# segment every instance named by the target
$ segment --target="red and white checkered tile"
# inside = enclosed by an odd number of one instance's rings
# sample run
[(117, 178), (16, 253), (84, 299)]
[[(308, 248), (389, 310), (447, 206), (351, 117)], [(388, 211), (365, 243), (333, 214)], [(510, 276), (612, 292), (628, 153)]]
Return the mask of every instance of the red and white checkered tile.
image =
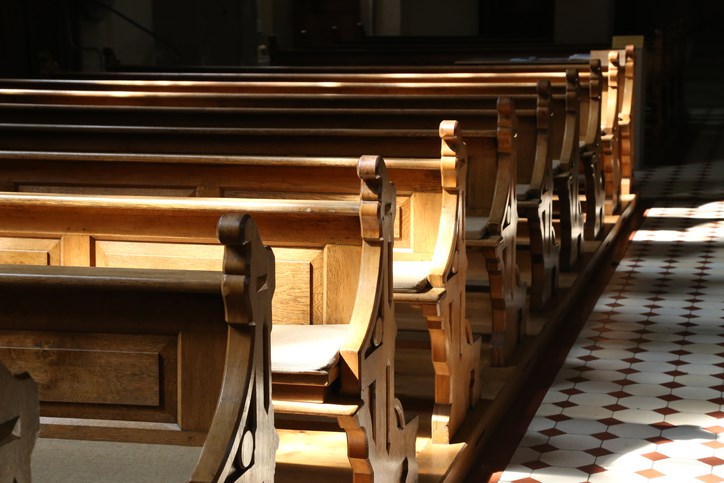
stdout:
[(648, 180), (659, 180), (660, 187), (677, 187), (676, 177), (697, 181), (688, 199), (666, 197), (649, 210), (644, 221), (552, 385), (512, 459), (499, 481), (520, 483), (551, 482), (679, 483), (724, 482), (724, 287), (724, 201), (691, 201), (699, 194), (708, 195), (724, 186), (724, 161), (666, 169), (664, 177), (656, 172), (647, 173)]

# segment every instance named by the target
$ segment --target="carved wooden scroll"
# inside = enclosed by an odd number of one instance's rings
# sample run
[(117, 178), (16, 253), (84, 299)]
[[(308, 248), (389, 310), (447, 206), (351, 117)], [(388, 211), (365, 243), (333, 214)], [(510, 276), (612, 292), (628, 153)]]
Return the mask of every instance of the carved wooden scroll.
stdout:
[(27, 374), (19, 375), (14, 375), (0, 364), (0, 481), (14, 483), (31, 483), (31, 455), (37, 439), (39, 428), (39, 405), (38, 386)]
[(435, 303), (421, 304), (430, 336), (432, 360), (435, 376), (435, 402), (431, 423), (432, 440), (436, 443), (448, 443), (463, 421), (468, 411), (480, 397), (479, 365), (481, 340), (473, 337), (472, 329), (465, 316), (465, 282), (467, 274), (467, 259), (464, 236), (466, 174), (467, 170), (467, 152), (457, 121), (444, 121), (440, 124), (442, 197), (438, 236), (429, 277), (431, 286), (445, 290), (445, 296)]
[(602, 158), (604, 170), (604, 183), (606, 195), (605, 214), (612, 214), (619, 211), (621, 190), (621, 166), (618, 119), (619, 71), (619, 55), (617, 51), (609, 51), (608, 56), (608, 71), (607, 76), (608, 82), (607, 97), (602, 126)]
[(501, 366), (506, 364), (518, 344), (524, 338), (527, 321), (526, 285), (520, 278), (516, 255), (516, 238), (518, 218), (516, 189), (517, 167), (517, 142), (516, 138), (517, 122), (513, 101), (507, 97), (501, 97), (498, 102), (497, 154), (498, 162), (494, 196), (488, 224), (488, 243), (482, 244), (489, 279), (492, 310), (491, 364), (495, 366)]
[(558, 198), (558, 210), (560, 222), (560, 265), (562, 270), (571, 270), (576, 264), (580, 256), (583, 240), (583, 216), (581, 211), (579, 177), (580, 138), (579, 134), (580, 126), (580, 114), (579, 77), (578, 70), (571, 68), (566, 71), (565, 113), (563, 139), (560, 157), (560, 168), (554, 174), (554, 188)]
[(552, 222), (553, 200), (553, 185), (550, 143), (550, 123), (551, 111), (550, 107), (551, 87), (549, 81), (538, 81), (537, 90), (538, 98), (536, 110), (537, 120), (536, 150), (533, 173), (528, 191), (525, 196), (518, 199), (518, 214), (526, 218), (530, 241), (531, 271), (530, 303), (531, 309), (542, 309), (556, 292), (558, 287), (559, 259), (559, 248)]
[(601, 102), (603, 82), (600, 59), (590, 59), (589, 103), (587, 127), (584, 137), (585, 141), (581, 155), (585, 184), (585, 193), (586, 197), (585, 212), (584, 235), (586, 239), (591, 240), (598, 238), (601, 233), (603, 225), (605, 193), (603, 169), (601, 158), (601, 117), (602, 109)]
[(343, 360), (341, 387), (342, 394), (362, 401), (361, 407), (353, 414), (338, 416), (339, 425), (347, 432), (349, 457), (355, 481), (413, 482), (417, 480), (417, 464), (415, 446), (418, 419), (406, 420), (401, 403), (394, 396), (395, 341), (397, 332), (392, 295), (392, 247), (395, 206), (395, 188), (388, 180), (383, 159), (376, 156), (362, 156), (358, 166), (358, 173), (361, 179), (361, 200), (359, 213), (363, 237), (358, 291), (350, 324), (350, 331), (340, 351)]
[(635, 140), (632, 120), (634, 97), (635, 71), (635, 50), (633, 45), (627, 45), (625, 49), (624, 83), (620, 110), (618, 118), (618, 122), (620, 135), (621, 181), (621, 195), (627, 195), (631, 193), (633, 178), (633, 172), (635, 164), (634, 153)]
[(222, 289), (228, 332), (225, 368), (222, 389), (212, 423), (191, 481), (196, 482), (274, 482), (275, 454), (279, 441), (275, 430), (271, 394), (271, 364), (270, 360), (271, 305), (275, 284), (275, 265), (272, 250), (262, 244), (255, 224), (249, 215), (224, 215), (219, 221), (218, 234), (220, 242), (225, 245)]

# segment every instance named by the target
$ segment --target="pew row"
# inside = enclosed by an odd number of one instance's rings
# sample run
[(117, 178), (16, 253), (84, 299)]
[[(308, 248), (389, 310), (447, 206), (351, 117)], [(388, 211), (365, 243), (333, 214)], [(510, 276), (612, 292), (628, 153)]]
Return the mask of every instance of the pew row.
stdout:
[[(467, 260), (463, 236), (466, 160), (465, 148), (456, 123), (444, 121), (440, 127), (440, 149), (438, 158), (387, 159), (386, 164), (397, 191), (397, 217), (393, 265), (394, 297), (398, 307), (398, 325), (412, 331), (426, 325), (432, 344), (432, 356), (436, 379), (432, 431), (434, 442), (448, 442), (472, 405), (479, 399), (480, 383), (479, 371), (481, 339), (473, 336), (470, 324), (465, 316), (465, 287)], [(298, 196), (328, 199), (353, 197), (359, 190), (354, 168), (358, 161), (352, 158), (323, 158), (243, 156), (177, 156), (145, 154), (133, 155), (98, 153), (1, 152), (0, 158), (3, 168), (2, 182), (11, 191), (64, 192), (108, 194), (160, 194), (180, 196), (206, 196), (290, 198)], [(427, 322), (420, 321), (417, 313), (400, 318), (400, 312), (410, 311), (408, 307), (418, 307)]]
[[(278, 424), (280, 415), (303, 419), (294, 423), (316, 428), (319, 418), (335, 421), (347, 434), (351, 470), (356, 478), (378, 478), (384, 481), (413, 481), (416, 477), (415, 438), (418, 418), (407, 419), (394, 394), (394, 345), (396, 330), (391, 294), (391, 235), (394, 212), (394, 189), (387, 179), (381, 159), (369, 157), (360, 159), (361, 195), (355, 200), (192, 199), (119, 196), (2, 193), (3, 241), (10, 256), (20, 256), (33, 248), (39, 239), (56, 245), (63, 252), (59, 263), (87, 266), (142, 269), (177, 268), (200, 270), (195, 277), (206, 273), (219, 280), (218, 270), (222, 255), (213, 237), (218, 216), (228, 211), (252, 213), (266, 244), (274, 248), (276, 264), (271, 360), (274, 412)], [(198, 329), (178, 346), (185, 351), (197, 343), (211, 353), (202, 358), (206, 371), (198, 375), (192, 393), (196, 398), (208, 398), (207, 391), (199, 390), (201, 383), (209, 385), (219, 371), (219, 346), (225, 344), (225, 333), (204, 334)], [(58, 406), (49, 401), (44, 405), (48, 416), (72, 418), (93, 417), (88, 404)], [(125, 415), (116, 410), (112, 418), (124, 420), (143, 418), (157, 422), (161, 417), (127, 409)], [(74, 322), (84, 329), (98, 321), (91, 310), (85, 318)], [(255, 282), (260, 287), (275, 280), (260, 275)], [(94, 408), (98, 419), (105, 409), (108, 420), (108, 407)], [(51, 247), (42, 262), (54, 261)], [(112, 313), (123, 314), (125, 304)], [(173, 370), (165, 376), (173, 381)], [(113, 324), (113, 316), (103, 320)]]
[[(537, 126), (546, 119), (536, 113), (549, 109), (549, 88), (541, 88), (536, 96), (536, 82), (520, 87), (536, 100), (535, 108), (526, 111), (520, 122), (520, 134), (525, 133), (525, 140), (520, 140), (517, 145), (526, 147), (525, 154), (517, 154), (520, 206), (530, 242), (525, 244), (531, 254), (531, 303), (534, 309), (542, 309), (556, 292), (560, 260), (559, 256), (560, 248), (553, 229), (552, 204), (553, 189), (548, 126)], [(382, 128), (418, 127), (421, 122), (430, 129), (449, 114), (463, 114), (458, 111), (450, 111), (453, 102), (460, 106), (464, 101), (457, 96), (478, 93), (484, 85), (461, 84), (453, 93), (451, 85), (434, 84), (428, 87), (415, 83), (408, 85), (375, 85), (368, 88), (364, 85), (346, 85), (345, 89), (335, 85), (330, 93), (341, 89), (382, 94), (378, 97), (395, 113), (380, 109), (368, 110), (363, 118), (348, 110), (318, 112), (317, 121), (324, 128), (340, 126), (358, 128), (361, 124)], [(468, 194), (468, 208), (471, 213), (488, 210), (493, 192), (477, 185), (493, 178), (491, 171), (495, 169), (486, 159), (479, 144), (489, 145), (495, 138), (497, 111), (492, 109), (498, 94), (490, 94), (483, 109), (471, 109), (466, 113), (465, 122), (469, 127), (465, 134), (471, 146), (469, 150), (471, 157)], [(580, 227), (581, 220), (577, 194), (578, 182), (572, 180), (571, 168), (556, 163), (556, 170), (563, 182), (558, 182), (557, 186), (564, 191), (560, 210), (567, 213), (561, 217), (567, 239), (564, 265), (568, 268), (580, 253), (581, 236)], [(189, 103), (198, 106), (233, 105), (236, 95), (196, 93), (181, 97), (164, 93), (151, 94), (137, 92), (139, 101), (147, 104)], [(226, 121), (205, 109), (209, 125), (238, 126), (259, 126), (278, 125), (289, 117), (284, 115), (287, 110), (278, 110), (263, 117), (263, 113), (255, 112), (244, 115), (238, 111), (226, 112)], [(244, 88), (266, 90), (297, 88), (299, 83), (271, 87), (264, 83), (258, 83)], [(414, 93), (417, 109), (400, 112), (397, 103), (400, 98), (407, 103), (414, 99), (408, 92)], [(323, 85), (304, 85), (309, 92), (323, 92), (328, 88)], [(315, 154), (317, 153), (292, 151), (287, 140), (285, 154)], [(77, 100), (92, 92), (73, 92), (69, 97)], [(203, 114), (191, 115), (195, 123), (202, 124)], [(305, 119), (294, 124), (312, 127), (310, 120)], [(574, 153), (565, 156), (566, 163), (574, 163)], [(392, 152), (386, 147), (378, 150), (387, 154)], [(426, 110), (427, 105), (438, 106)], [(166, 120), (171, 112), (166, 111)]]
[(39, 407), (38, 386), (27, 373), (15, 374), (9, 370), (0, 362), (0, 481), (4, 482), (31, 483), (31, 455), (36, 442), (40, 426), (39, 419)]
[[(118, 128), (102, 127), (77, 129), (71, 126), (34, 126), (29, 130), (24, 127), (5, 125), (0, 135), (8, 148), (35, 149), (39, 148), (75, 152), (82, 150), (104, 149), (108, 152), (165, 153), (212, 153), (228, 156), (241, 152), (285, 156), (294, 144), (294, 152), (328, 156), (351, 155), (363, 145), (368, 149), (403, 158), (414, 156), (440, 159), (440, 139), (437, 130), (391, 130), (379, 129), (362, 130), (340, 129), (316, 130), (305, 129), (281, 130), (259, 129), (170, 129)], [(498, 364), (503, 364), (513, 351), (522, 334), (527, 316), (525, 290), (518, 274), (515, 241), (517, 226), (517, 203), (514, 180), (516, 176), (514, 153), (517, 140), (514, 136), (514, 110), (504, 102), (500, 115), (500, 129), (485, 131), (475, 142), (478, 155), (475, 159), (489, 171), (480, 180), (487, 184), (480, 188), (482, 195), (492, 198), (487, 206), (481, 205), (473, 215), (479, 219), (467, 231), (483, 245), (492, 245), (494, 249), (485, 251), (485, 260), (477, 271), (487, 278), (491, 302), (485, 310), (493, 314), (492, 331), (496, 333), (492, 359)], [(187, 195), (196, 193), (195, 188), (186, 192), (182, 183), (169, 193)], [(147, 193), (142, 182), (136, 181), (137, 194)], [(474, 248), (479, 253), (483, 248)]]

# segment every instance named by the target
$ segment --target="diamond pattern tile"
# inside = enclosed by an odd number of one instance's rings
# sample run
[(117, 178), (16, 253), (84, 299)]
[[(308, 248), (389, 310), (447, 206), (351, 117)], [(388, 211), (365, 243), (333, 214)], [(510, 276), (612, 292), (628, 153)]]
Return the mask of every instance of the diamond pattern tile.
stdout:
[[(655, 483), (684, 482), (724, 483), (724, 304), (724, 201), (700, 202), (679, 197), (656, 203), (646, 216), (579, 336), (513, 460), (501, 481), (557, 483), (567, 481)], [(696, 187), (712, 184), (711, 173), (716, 172), (724, 180), (724, 160), (654, 168), (641, 173), (667, 190), (678, 190), (679, 180), (686, 179), (684, 187), (692, 193), (716, 192), (724, 199), (720, 181), (715, 191)], [(654, 191), (647, 192), (653, 198), (658, 197)]]

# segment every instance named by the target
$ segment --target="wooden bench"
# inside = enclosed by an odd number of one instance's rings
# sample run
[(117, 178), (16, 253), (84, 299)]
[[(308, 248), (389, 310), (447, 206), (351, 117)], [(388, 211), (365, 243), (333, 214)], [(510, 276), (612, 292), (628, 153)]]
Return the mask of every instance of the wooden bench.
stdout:
[(38, 386), (26, 373), (20, 374), (14, 374), (0, 363), (0, 481), (22, 483), (31, 481), (31, 456), (39, 431), (39, 409)]
[[(50, 150), (76, 151), (81, 150), (103, 150), (107, 152), (149, 152), (214, 154), (233, 155), (239, 153), (260, 153), (283, 157), (291, 153), (332, 156), (350, 155), (362, 145), (371, 150), (390, 153), (388, 157), (440, 157), (440, 148), (437, 125), (433, 130), (401, 130), (391, 131), (384, 129), (365, 130), (337, 129), (315, 130), (308, 129), (284, 130), (258, 129), (157, 129), (100, 127), (77, 129), (73, 127), (34, 126), (29, 130), (19, 126), (5, 126), (5, 145), (12, 149), (33, 149), (39, 146), (36, 140), (43, 139), (43, 146)], [(490, 238), (495, 246), (500, 245), (498, 236), (514, 243), (516, 234), (508, 226), (511, 218), (502, 219), (511, 203), (514, 210), (517, 202), (507, 195), (514, 192), (515, 167), (498, 160), (496, 130), (491, 130), (489, 135), (477, 139), (480, 163), (488, 163), (488, 176), (483, 179), (487, 184), (483, 195), (488, 197), (489, 204), (478, 209), (474, 216), (487, 217), (489, 221), (488, 231), (483, 232), (481, 223), (475, 238), (482, 240)], [(521, 292), (521, 286), (517, 281), (516, 264), (503, 263), (498, 249), (489, 253), (488, 267), (495, 267), (491, 282), (490, 292), (495, 299), (492, 304), (499, 311), (493, 331), (500, 334), (495, 340), (518, 340), (519, 327), (525, 324), (525, 296), (513, 295), (509, 292)], [(507, 342), (504, 351), (508, 356), (515, 343)], [(501, 180), (511, 185), (502, 189), (494, 189)], [(500, 363), (504, 359), (501, 355), (493, 358)], [(512, 257), (505, 260), (515, 262), (514, 248)], [(504, 289), (497, 285), (499, 281), (505, 283)], [(513, 113), (510, 109), (506, 115), (510, 117)], [(503, 301), (503, 294), (507, 294), (507, 301)], [(190, 135), (179, 136), (180, 131)]]
[[(278, 444), (271, 401), (269, 358), (270, 312), (274, 281), (274, 260), (271, 251), (262, 246), (254, 223), (248, 216), (228, 215), (220, 220), (219, 235), (226, 248), (224, 273), (171, 270), (145, 270), (68, 267), (48, 265), (0, 265), (0, 286), (7, 297), (0, 335), (0, 360), (16, 370), (26, 370), (39, 382), (45, 435), (76, 438), (114, 438), (142, 442), (182, 443), (183, 433), (199, 433), (203, 446), (191, 481), (221, 481), (233, 474), (242, 481), (273, 481), (275, 454)], [(11, 251), (4, 242), (3, 261), (34, 263), (42, 253), (21, 251), (21, 240), (14, 238), (17, 248)], [(214, 373), (219, 356), (209, 334), (221, 335), (226, 324), (226, 348), (223, 375)], [(165, 409), (179, 424), (152, 423), (154, 408)], [(174, 352), (174, 331), (179, 335), (181, 363)], [(37, 249), (35, 236), (26, 240), (26, 250)], [(175, 395), (174, 384), (182, 386)]]
[[(415, 441), (417, 418), (407, 421), (401, 406), (394, 396), (394, 344), (396, 332), (389, 277), (392, 265), (390, 248), (394, 213), (394, 189), (388, 182), (381, 158), (364, 158), (360, 161), (361, 201), (331, 200), (195, 199), (114, 196), (11, 193), (2, 194), (3, 241), (16, 243), (15, 254), (40, 239), (49, 239), (65, 249), (75, 244), (77, 257), (64, 256), (61, 261), (83, 265), (141, 268), (174, 268), (213, 269), (219, 267), (221, 255), (212, 237), (219, 214), (231, 211), (252, 213), (266, 244), (274, 246), (277, 272), (273, 319), (277, 327), (272, 334), (272, 360), (274, 413), (335, 420), (347, 432), (352, 470), (359, 477), (374, 477), (389, 481), (409, 481), (416, 477)], [(195, 332), (194, 337), (183, 339), (182, 349), (189, 350), (188, 345), (198, 344), (216, 353), (226, 337)], [(218, 366), (212, 353), (205, 362), (208, 370), (201, 381), (208, 384)], [(89, 416), (88, 409), (65, 408), (70, 417)], [(195, 386), (193, 394), (205, 393)]]
[[(314, 124), (306, 117), (293, 125), (326, 128), (337, 126), (358, 128), (362, 123), (366, 127), (403, 129), (424, 126), (433, 127), (444, 117), (457, 116), (463, 123), (471, 157), (468, 196), (468, 208), (471, 213), (487, 212), (494, 192), (485, 186), (494, 177), (494, 167), (481, 152), (486, 149), (479, 146), (495, 139), (497, 112), (493, 108), (499, 94), (490, 94), (481, 108), (460, 112), (460, 105), (469, 105), (459, 98), (464, 95), (480, 95), (487, 85), (464, 83), (457, 85), (433, 83), (383, 84), (362, 83), (346, 84), (261, 82), (234, 84), (235, 91), (286, 93), (291, 89), (335, 96), (349, 92), (365, 96), (364, 104), (370, 104), (369, 95), (378, 95), (379, 99), (360, 117), (358, 111), (343, 110), (319, 112)], [(527, 148), (517, 155), (521, 217), (527, 222), (531, 263), (531, 306), (541, 310), (556, 292), (559, 272), (559, 248), (552, 224), (553, 183), (547, 114), (540, 116), (537, 111), (549, 113), (549, 88), (541, 88), (536, 96), (536, 83), (528, 83), (519, 87), (536, 100), (536, 107), (520, 116), (518, 145)], [(564, 159), (568, 166), (557, 164), (557, 172), (562, 181), (556, 184), (564, 191), (561, 210), (568, 214), (562, 217), (567, 240), (566, 267), (579, 256), (581, 239), (581, 220), (577, 192), (578, 184), (571, 171), (576, 157), (571, 144)], [(113, 97), (123, 97), (125, 103), (135, 100), (146, 105), (168, 105), (206, 107), (234, 105), (237, 94), (222, 94), (203, 92), (204, 86), (198, 86), (199, 92), (181, 94), (161, 92), (154, 95), (147, 92), (132, 92)], [(241, 126), (266, 126), (284, 124), (288, 109), (272, 111), (263, 119), (263, 112), (226, 111), (226, 118), (207, 111), (206, 125)], [(102, 103), (107, 101), (104, 92), (68, 92), (68, 102), (88, 102), (91, 97)], [(415, 102), (416, 110), (398, 111), (401, 102)], [(203, 124), (204, 113), (190, 113), (198, 124)], [(286, 154), (301, 154), (289, 148), (289, 141), (285, 141)], [(52, 92), (35, 91), (36, 95), (55, 96)], [(390, 153), (385, 148), (375, 148), (376, 152)], [(167, 111), (165, 118), (169, 119), (173, 111)], [(307, 110), (298, 110), (296, 115), (304, 114)], [(386, 109), (381, 109), (379, 103), (385, 103)], [(545, 121), (545, 127), (537, 125)]]
[[(581, 153), (586, 176), (585, 231), (587, 240), (597, 238), (603, 225), (604, 201), (603, 173), (600, 158), (600, 130), (602, 121), (613, 117), (601, 114), (601, 87), (608, 97), (608, 70), (607, 51), (601, 51), (604, 55), (592, 56), (590, 61), (584, 57), (569, 59), (558, 58), (508, 62), (501, 59), (470, 59), (463, 63), (454, 65), (376, 66), (365, 65), (351, 66), (303, 66), (237, 67), (222, 71), (211, 68), (196, 72), (134, 72), (94, 73), (90, 76), (79, 74), (80, 79), (46, 79), (5, 85), (18, 87), (29, 86), (63, 89), (85, 89), (162, 90), (180, 92), (191, 92), (199, 89), (198, 84), (203, 83), (209, 91), (233, 92), (234, 82), (384, 82), (413, 80), (442, 83), (459, 82), (494, 82), (517, 83), (539, 79), (551, 81), (556, 95), (563, 98), (565, 92), (555, 92), (556, 86), (565, 86), (568, 80), (567, 70), (576, 69), (580, 75), (580, 113)], [(631, 117), (633, 101), (633, 48), (627, 48), (626, 88), (623, 96), (619, 96), (617, 117), (621, 120)], [(633, 140), (629, 141), (623, 132), (619, 137), (621, 157), (627, 152), (634, 153)], [(566, 237), (562, 237), (562, 265), (567, 267), (570, 253), (566, 245)], [(631, 181), (623, 178), (624, 193)], [(165, 81), (155, 86), (143, 81)], [(603, 78), (600, 61), (604, 61), (604, 74)], [(268, 105), (276, 104), (278, 99), (270, 100)], [(619, 84), (623, 84), (623, 77), (619, 76)], [(605, 104), (610, 109), (613, 105)]]
[[(466, 155), (457, 124), (448, 122), (440, 125), (438, 158), (388, 159), (387, 165), (397, 190), (398, 221), (396, 225), (394, 258), (395, 302), (400, 306), (419, 307), (424, 315), (432, 344), (433, 364), (437, 378), (432, 430), (435, 442), (447, 442), (464, 418), (470, 406), (479, 399), (480, 383), (479, 367), (481, 339), (472, 337), (472, 330), (465, 316), (465, 285), (467, 262), (463, 237)], [(12, 191), (65, 192), (108, 194), (161, 194), (181, 196), (271, 197), (286, 198), (300, 196), (348, 199), (358, 192), (359, 181), (353, 171), (358, 161), (352, 158), (325, 158), (242, 156), (178, 156), (144, 154), (29, 152), (0, 152), (3, 168), (2, 182)], [(408, 314), (404, 328), (420, 330), (421, 321)]]

